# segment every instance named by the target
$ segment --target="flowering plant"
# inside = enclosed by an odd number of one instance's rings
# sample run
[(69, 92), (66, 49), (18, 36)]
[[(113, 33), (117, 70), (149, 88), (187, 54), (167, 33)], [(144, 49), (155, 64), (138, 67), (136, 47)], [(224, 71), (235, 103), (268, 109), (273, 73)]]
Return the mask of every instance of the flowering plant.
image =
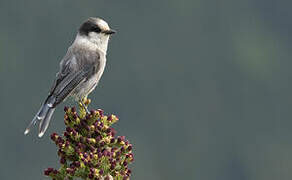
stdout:
[[(64, 122), (66, 126), (66, 130), (64, 131), (63, 136), (55, 133), (51, 134), (51, 138), (58, 147), (58, 155), (60, 158), (60, 162), (61, 166), (59, 170), (51, 168), (47, 168), (44, 172), (45, 175), (50, 177), (54, 180), (72, 180), (75, 178), (80, 178), (84, 180), (130, 180), (131, 171), (128, 166), (134, 159), (132, 152), (132, 146), (124, 136), (120, 136), (116, 137), (116, 131), (111, 126), (118, 121), (117, 116), (113, 115), (105, 116), (103, 110), (99, 109), (90, 111), (87, 115), (85, 107), (84, 108), (80, 102), (79, 107), (79, 113), (77, 113), (75, 107), (70, 108), (66, 107), (64, 109), (65, 113)], [(83, 101), (87, 108), (91, 100), (87, 99)]]

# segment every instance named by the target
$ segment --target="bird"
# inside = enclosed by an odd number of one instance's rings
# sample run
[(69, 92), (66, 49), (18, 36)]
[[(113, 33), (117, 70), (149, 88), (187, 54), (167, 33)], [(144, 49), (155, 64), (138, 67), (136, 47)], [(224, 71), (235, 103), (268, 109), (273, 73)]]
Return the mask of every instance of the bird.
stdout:
[(109, 39), (116, 31), (110, 28), (107, 22), (101, 18), (91, 17), (83, 22), (79, 28), (75, 39), (70, 47), (68, 48), (66, 53), (60, 63), (60, 67), (59, 71), (56, 75), (56, 77), (47, 97), (41, 106), (39, 110), (33, 119), (26, 128), (24, 133), (25, 135), (29, 133), (32, 126), (39, 123), (38, 133), (38, 137), (42, 137), (47, 129), (53, 114), (57, 106), (58, 105), (69, 97), (73, 97), (76, 101), (81, 103), (86, 110), (86, 113), (89, 113), (86, 106), (84, 105), (83, 100), (95, 89), (99, 82), (106, 66), (106, 58)]

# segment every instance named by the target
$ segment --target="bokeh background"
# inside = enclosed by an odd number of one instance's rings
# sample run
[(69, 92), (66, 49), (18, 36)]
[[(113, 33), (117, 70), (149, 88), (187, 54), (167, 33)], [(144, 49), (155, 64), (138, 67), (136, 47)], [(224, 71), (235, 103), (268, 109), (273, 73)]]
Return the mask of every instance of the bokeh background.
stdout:
[(134, 145), (135, 162), (132, 166), (134, 180), (176, 180), (181, 179), (206, 180), (290, 180), (292, 176), (292, 118), (291, 47), (292, 22), (291, 1), (255, 0), (169, 0), (125, 1), (103, 0), (0, 0), (0, 114), (1, 118), (0, 135), (0, 179), (22, 180), (44, 179), (43, 170), (48, 167), (59, 167), (55, 146), (48, 137), (53, 132), (61, 133), (63, 129), (63, 106), (75, 104), (69, 101), (60, 105), (45, 136), (41, 139), (37, 138), (37, 127), (27, 136), (23, 136), (23, 131), (34, 115), (47, 94), (59, 67), (59, 62), (74, 39), (79, 25), (90, 16), (102, 17), (118, 32), (110, 41), (107, 66), (99, 86), (90, 97), (93, 101), (91, 108), (102, 108), (108, 113), (115, 113), (121, 118), (115, 127), (120, 135), (125, 135)]

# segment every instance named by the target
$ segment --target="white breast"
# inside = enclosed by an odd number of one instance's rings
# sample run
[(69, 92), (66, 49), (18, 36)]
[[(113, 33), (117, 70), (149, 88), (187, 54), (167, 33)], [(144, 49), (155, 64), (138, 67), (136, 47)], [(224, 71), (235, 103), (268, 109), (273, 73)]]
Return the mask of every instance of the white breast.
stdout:
[[(89, 79), (82, 82), (75, 88), (71, 95), (78, 101), (85, 97), (94, 90), (98, 83), (104, 71), (106, 63), (106, 50), (108, 50), (104, 47), (105, 43), (103, 42), (97, 42), (93, 41), (94, 39), (101, 40), (98, 38), (90, 38), (82, 36), (77, 35), (77, 36), (74, 42), (75, 45), (86, 47), (89, 50), (94, 51), (98, 51), (100, 52), (99, 67), (98, 71), (90, 78)], [(106, 43), (106, 48), (107, 46), (107, 41)]]

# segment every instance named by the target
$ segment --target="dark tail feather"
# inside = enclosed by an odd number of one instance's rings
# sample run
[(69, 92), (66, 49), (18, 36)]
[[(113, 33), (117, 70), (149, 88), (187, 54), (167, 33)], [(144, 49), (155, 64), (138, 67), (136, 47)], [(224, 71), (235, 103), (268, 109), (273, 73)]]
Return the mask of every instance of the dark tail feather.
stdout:
[(39, 131), (38, 136), (41, 137), (42, 137), (47, 129), (50, 122), (52, 116), (55, 110), (55, 108), (50, 108), (47, 112), (45, 118), (40, 121), (39, 127)]
[(47, 128), (53, 113), (55, 109), (56, 108), (51, 107), (50, 104), (46, 103), (45, 104), (41, 106), (41, 107), (36, 115), (30, 123), (26, 129), (24, 133), (25, 135), (29, 133), (32, 126), (36, 124), (39, 120), (40, 121), (39, 132), (39, 137), (42, 137)]

